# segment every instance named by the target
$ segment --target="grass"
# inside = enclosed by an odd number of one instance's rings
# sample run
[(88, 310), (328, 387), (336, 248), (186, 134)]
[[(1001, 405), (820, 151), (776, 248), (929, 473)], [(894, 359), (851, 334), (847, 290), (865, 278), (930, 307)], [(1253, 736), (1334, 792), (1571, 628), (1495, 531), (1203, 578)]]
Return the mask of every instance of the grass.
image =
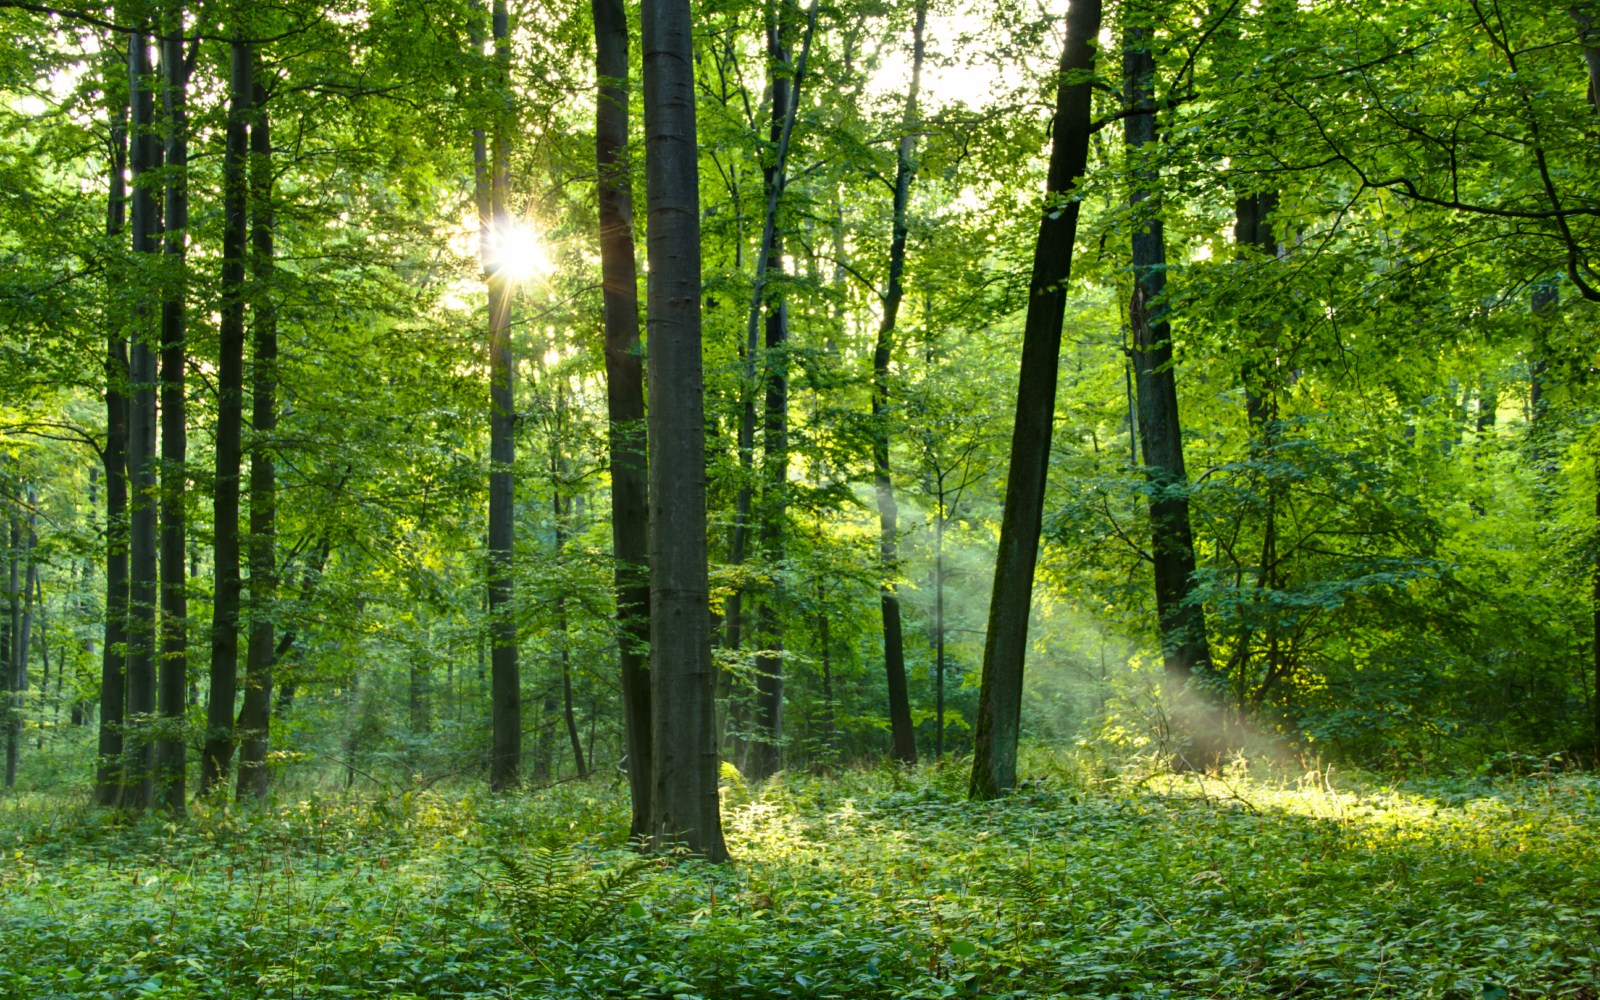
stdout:
[[(1065, 754), (1034, 760), (1024, 788), (1000, 803), (966, 803), (961, 767), (855, 772), (831, 780), (792, 776), (757, 789), (729, 788), (724, 813), (734, 866), (665, 860), (627, 876), (625, 789), (600, 783), (563, 785), (531, 797), (495, 800), (475, 790), (371, 798), (310, 796), (259, 810), (197, 808), (187, 823), (125, 818), (37, 797), (0, 802), (0, 995), (23, 997), (1164, 997), (1596, 998), (1600, 974), (1600, 779), (1575, 773), (1389, 784), (1372, 776), (1118, 777)], [(507, 883), (505, 858), (522, 858), (554, 892)], [(573, 944), (557, 934), (580, 925), (588, 936)]]

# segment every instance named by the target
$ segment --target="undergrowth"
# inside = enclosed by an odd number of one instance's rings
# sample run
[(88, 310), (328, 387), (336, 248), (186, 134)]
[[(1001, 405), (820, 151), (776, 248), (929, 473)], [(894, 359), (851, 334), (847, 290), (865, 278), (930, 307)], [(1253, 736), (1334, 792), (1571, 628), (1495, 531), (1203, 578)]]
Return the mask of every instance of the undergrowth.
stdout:
[(642, 861), (625, 848), (625, 788), (570, 783), (527, 798), (493, 799), (479, 792), (436, 790), (383, 799), (311, 796), (264, 809), (204, 808), (179, 825), (154, 816), (134, 820), (42, 798), (0, 800), (0, 997), (978, 997), (1563, 998), (1600, 1000), (1600, 780), (1580, 774), (1453, 778), (1411, 783), (1319, 771), (1288, 777), (1238, 772), (1212, 779), (1149, 773), (1122, 778), (1102, 763), (1058, 754), (1035, 759), (1019, 792), (997, 803), (967, 803), (961, 765), (848, 773), (828, 780), (794, 776), (728, 791), (723, 816), (735, 864), (718, 868), (680, 859)]

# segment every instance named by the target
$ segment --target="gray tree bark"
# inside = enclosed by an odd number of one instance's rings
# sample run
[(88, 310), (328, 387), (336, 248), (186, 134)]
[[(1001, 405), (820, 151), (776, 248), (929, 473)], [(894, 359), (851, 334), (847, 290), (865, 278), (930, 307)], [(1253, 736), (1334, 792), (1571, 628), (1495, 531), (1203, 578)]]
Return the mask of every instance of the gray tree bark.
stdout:
[(680, 846), (713, 862), (728, 858), (720, 824), (706, 541), (705, 458), (700, 310), (701, 271), (693, 48), (689, 0), (644, 0), (642, 7), (643, 86), (646, 148), (649, 366), (650, 538), (651, 568), (651, 671), (653, 746), (650, 845), (658, 851)]

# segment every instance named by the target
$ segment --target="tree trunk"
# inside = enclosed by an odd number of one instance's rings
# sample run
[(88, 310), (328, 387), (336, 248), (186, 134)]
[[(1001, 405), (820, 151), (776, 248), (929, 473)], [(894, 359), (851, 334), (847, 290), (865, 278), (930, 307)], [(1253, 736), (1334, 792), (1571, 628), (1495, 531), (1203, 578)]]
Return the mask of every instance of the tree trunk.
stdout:
[(253, 114), (252, 56), (249, 43), (238, 39), (231, 44), (230, 99), (223, 170), (224, 220), (218, 389), (218, 413), (214, 507), (214, 567), (215, 589), (211, 635), (211, 683), (207, 708), (207, 728), (201, 778), (201, 792), (225, 786), (234, 750), (235, 705), (238, 683), (238, 638), (241, 595), (239, 506), (243, 411), (243, 370), (248, 182), (247, 172), (249, 124)]
[(1030, 284), (1011, 452), (984, 653), (970, 792), (974, 798), (994, 798), (1015, 787), (1024, 662), (1048, 468), (1063, 321), (1079, 208), (1070, 190), (1086, 170), (1090, 126), (1091, 75), (1101, 18), (1101, 0), (1071, 0), (1067, 15), (1067, 34), (1060, 69), (1045, 211), (1041, 219)]
[[(493, 263), (488, 268), (490, 366), (490, 457), (488, 547), (488, 580), (491, 651), (492, 736), (490, 786), (495, 792), (515, 789), (519, 779), (521, 748), (521, 699), (516, 624), (512, 614), (513, 589), (515, 417), (511, 331), (511, 314), (514, 289), (510, 275)], [(510, 226), (507, 211), (510, 127), (508, 14), (504, 0), (494, 0), (492, 34), (495, 51), (494, 75), (508, 103), (496, 110), (490, 156), (490, 232), (493, 237)]]
[[(129, 419), (128, 469), (131, 493), (129, 622), (127, 627), (126, 724), (147, 728), (156, 710), (155, 668), (158, 567), (157, 563), (156, 368), (155, 332), (149, 328), (143, 290), (133, 288), (129, 297), (131, 341), (130, 369), (133, 397)], [(152, 174), (158, 167), (159, 149), (154, 123), (148, 36), (141, 30), (131, 35), (128, 67), (132, 110), (129, 165), (133, 186), (131, 198), (131, 239), (135, 260), (152, 259), (161, 251), (158, 237), (160, 222)], [(143, 733), (125, 741), (124, 806), (142, 810), (153, 803), (152, 745)]]
[[(1255, 331), (1240, 374), (1244, 393), (1249, 441), (1249, 452), (1258, 469), (1268, 468), (1276, 444), (1278, 383), (1276, 353), (1276, 330)], [(1278, 245), (1269, 220), (1277, 208), (1278, 195), (1270, 190), (1236, 198), (1235, 215), (1235, 243), (1241, 247), (1251, 247), (1267, 258), (1278, 255)], [(1262, 544), (1254, 588), (1258, 597), (1278, 588), (1278, 512), (1280, 492), (1269, 471), (1267, 476)], [(1253, 628), (1247, 624), (1241, 628), (1231, 663), (1235, 664), (1232, 689), (1240, 711), (1251, 705), (1259, 706), (1268, 691), (1265, 682), (1250, 692)], [(1274, 678), (1279, 675), (1281, 646), (1275, 616), (1267, 616), (1266, 643), (1269, 659), (1265, 677)]]
[[(38, 609), (39, 633), (39, 645), (41, 656), (41, 670), (39, 692), (37, 703), (40, 721), (37, 727), (36, 742), (36, 749), (42, 751), (44, 747), (45, 719), (51, 676), (48, 641), (48, 622), (47, 609), (42, 589), (42, 582), (35, 580), (35, 596)], [(54, 710), (50, 718), (52, 729), (59, 720), (60, 668), (63, 664), (58, 661)]]
[[(583, 779), (588, 772), (579, 729), (576, 721), (571, 678), (570, 634), (565, 593), (558, 593), (555, 603), (557, 625), (558, 659), (563, 698), (563, 717), (578, 777)], [(554, 562), (558, 569), (564, 564), (566, 537), (566, 517), (570, 506), (564, 511), (561, 490), (562, 461), (559, 451), (559, 436), (552, 432), (551, 439), (552, 512), (554, 529)], [(557, 408), (565, 406), (563, 399), (557, 398)]]
[[(280, 720), (286, 717), (291, 710), (296, 692), (295, 676), (292, 670), (293, 660), (288, 656), (294, 650), (298, 634), (297, 628), (292, 623), (283, 633), (273, 650), (274, 670), (280, 681), (275, 712)], [(302, 606), (308, 604), (320, 581), (331, 550), (331, 540), (325, 533), (315, 547), (314, 554), (302, 571), (301, 576), (299, 600)]]
[(1177, 718), (1203, 757), (1212, 758), (1220, 747), (1219, 734), (1201, 711), (1204, 695), (1184, 691), (1196, 674), (1205, 670), (1210, 660), (1203, 609), (1193, 597), (1195, 561), (1165, 287), (1166, 265), (1163, 224), (1160, 213), (1153, 86), (1155, 68), (1146, 26), (1131, 23), (1124, 31), (1124, 77), (1129, 114), (1125, 120), (1125, 137), (1132, 165), (1130, 207), (1135, 217), (1132, 239), (1133, 289), (1129, 310), (1139, 414), (1140, 441), (1148, 487), (1155, 589), (1167, 695), (1182, 704)]
[[(34, 554), (37, 543), (36, 522), (36, 494), (31, 487), (28, 493), (29, 516), (24, 544), (19, 517), (13, 513), (11, 524), (10, 593), (13, 642), (10, 648), (10, 667), (5, 678), (6, 753), (4, 787), (9, 789), (14, 787), (19, 760), (25, 696), (29, 686), (28, 665), (31, 652), (32, 626), (34, 614), (34, 595), (38, 582), (38, 569)], [(23, 545), (21, 557), (26, 566), (20, 599), (18, 593), (18, 544)]]
[(642, 7), (643, 86), (646, 146), (649, 364), (649, 488), (651, 579), (651, 664), (653, 763), (650, 840), (654, 850), (680, 847), (714, 862), (728, 858), (720, 823), (706, 543), (705, 452), (700, 315), (701, 272), (693, 49), (689, 0), (644, 0)]
[(945, 590), (944, 545), (945, 519), (943, 495), (941, 488), (936, 525), (935, 584), (935, 760), (942, 759), (944, 751), (945, 710)]
[[(788, 461), (787, 430), (788, 389), (787, 372), (788, 313), (781, 289), (774, 295), (769, 287), (762, 296), (765, 306), (764, 353), (763, 472), (758, 545), (774, 582), (783, 559), (783, 524), (785, 517)], [(782, 638), (774, 583), (768, 587), (757, 614), (755, 737), (751, 752), (751, 777), (760, 781), (782, 768), (783, 707)], [(771, 103), (768, 138), (783, 157), (765, 170), (770, 222), (764, 277), (783, 273), (782, 230), (776, 217), (786, 182), (786, 163), (798, 101), (798, 77), (794, 94), (785, 73), (791, 54), (784, 40), (786, 1), (769, 6), (767, 40)]]
[(0, 668), (0, 727), (4, 728), (7, 747), (7, 778), (4, 787), (10, 788), (14, 782), (15, 764), (15, 749), (12, 733), (17, 707), (13, 690), (18, 669), (18, 648), (20, 644), (21, 620), (21, 587), (20, 564), (21, 528), (16, 506), (17, 498), (12, 497), (13, 506), (8, 519), (8, 543), (7, 552), (8, 574), (6, 594), (7, 608), (0, 645), (0, 656), (4, 656)]
[(161, 586), (161, 654), (158, 685), (158, 708), (165, 732), (156, 747), (156, 804), (177, 816), (186, 810), (186, 745), (182, 732), (188, 682), (187, 651), (187, 603), (185, 498), (186, 490), (186, 435), (185, 368), (186, 363), (187, 113), (188, 72), (183, 53), (182, 4), (175, 4), (161, 42), (165, 120), (165, 253), (168, 265), (162, 307), (161, 392), (161, 436), (162, 470), (160, 556)]
[[(106, 295), (107, 350), (105, 360), (106, 445), (101, 455), (107, 484), (105, 538), (106, 586), (94, 800), (98, 806), (117, 806), (121, 803), (126, 635), (128, 604), (128, 502), (126, 473), (130, 380), (128, 348), (122, 325), (112, 313), (124, 290), (117, 267), (108, 272)], [(127, 101), (119, 98), (113, 109), (106, 230), (109, 241), (116, 242), (124, 229), (126, 206), (124, 179), (127, 147)]]
[(631, 187), (628, 170), (629, 34), (622, 0), (592, 0), (597, 42), (597, 75), (599, 82), (596, 141), (600, 243), (603, 284), (612, 529), (619, 657), (631, 806), (630, 840), (648, 834), (652, 764), (650, 682), (646, 661), (649, 638), (649, 556), (643, 360), (640, 341)]
[(928, 4), (919, 1), (914, 25), (912, 75), (908, 92), (901, 138), (898, 147), (888, 281), (873, 356), (872, 419), (874, 482), (880, 522), (880, 598), (888, 700), (894, 759), (910, 764), (916, 761), (915, 736), (912, 724), (905, 667), (900, 607), (894, 577), (898, 574), (897, 533), (898, 510), (891, 479), (889, 417), (889, 369), (899, 308), (903, 297), (903, 280), (908, 232), (907, 213), (910, 188), (916, 169), (914, 161), (921, 65), (924, 57), (924, 31)]
[[(792, 5), (786, 0), (773, 0), (767, 11), (767, 59), (770, 101), (769, 140), (774, 151), (774, 161), (763, 168), (765, 207), (762, 239), (747, 317), (744, 393), (739, 439), (742, 479), (737, 499), (729, 562), (736, 566), (743, 564), (755, 485), (754, 448), (757, 386), (764, 385), (764, 489), (759, 541), (769, 566), (781, 561), (782, 487), (787, 475), (787, 313), (781, 290), (773, 292), (770, 275), (783, 273), (782, 232), (777, 218), (787, 180), (787, 164), (816, 20), (817, 0), (811, 2), (799, 58), (790, 71), (790, 51), (784, 40), (785, 15)], [(761, 650), (755, 657), (756, 693), (754, 740), (739, 746), (756, 779), (763, 778), (777, 770), (781, 763), (782, 689), (781, 635), (769, 592), (766, 605), (758, 610), (756, 629)], [(738, 585), (727, 601), (728, 648), (739, 649), (744, 590)], [(765, 311), (765, 352), (761, 352), (756, 335)]]
[(276, 431), (277, 347), (276, 309), (271, 295), (274, 266), (274, 219), (270, 121), (265, 105), (267, 96), (258, 78), (253, 83), (254, 115), (250, 137), (250, 209), (251, 239), (250, 266), (256, 291), (253, 301), (252, 435), (250, 445), (250, 614), (246, 656), (245, 689), (237, 723), (241, 743), (236, 798), (266, 799), (271, 774), (266, 765), (270, 737), (273, 673), (277, 655), (274, 642), (274, 606), (278, 591), (276, 543), (276, 486), (272, 436)]

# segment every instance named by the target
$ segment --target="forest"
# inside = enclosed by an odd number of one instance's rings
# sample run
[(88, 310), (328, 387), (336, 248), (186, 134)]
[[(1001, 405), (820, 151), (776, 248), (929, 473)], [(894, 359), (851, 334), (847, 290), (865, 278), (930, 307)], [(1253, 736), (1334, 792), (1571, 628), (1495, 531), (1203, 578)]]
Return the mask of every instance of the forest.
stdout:
[(1600, 13), (1593, 0), (1114, 0), (271, 0), (0, 1), (0, 734), (0, 993), (22, 997), (1437, 997), (1600, 998)]

